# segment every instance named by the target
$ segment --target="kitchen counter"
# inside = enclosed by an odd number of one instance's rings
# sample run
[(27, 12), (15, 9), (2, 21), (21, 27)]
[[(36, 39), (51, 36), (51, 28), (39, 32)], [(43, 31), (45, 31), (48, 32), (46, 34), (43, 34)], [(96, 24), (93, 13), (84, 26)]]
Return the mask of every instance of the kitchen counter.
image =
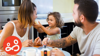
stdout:
[[(37, 24), (38, 22), (38, 21), (43, 25), (48, 24), (46, 20), (47, 19), (36, 19)], [(64, 23), (73, 22), (74, 22), (73, 19), (71, 19), (63, 18)]]
[[(61, 13), (61, 18), (63, 19), (64, 23), (73, 22), (74, 22), (73, 18), (72, 13)], [(46, 20), (47, 19), (37, 19), (34, 21), (38, 22), (39, 20), (42, 25), (48, 24)], [(41, 16), (37, 15), (39, 18), (43, 16), (47, 16), (48, 15), (43, 15)]]

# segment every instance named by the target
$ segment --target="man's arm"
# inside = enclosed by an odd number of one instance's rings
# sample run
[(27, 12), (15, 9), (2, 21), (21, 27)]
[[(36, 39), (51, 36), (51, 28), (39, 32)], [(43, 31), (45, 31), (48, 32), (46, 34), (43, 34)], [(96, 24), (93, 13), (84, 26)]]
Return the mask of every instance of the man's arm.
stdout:
[[(56, 40), (51, 40), (48, 42), (47, 43), (48, 46), (58, 47), (59, 48), (63, 48), (71, 45), (77, 42), (77, 40), (73, 38), (69, 35), (68, 37), (63, 38)], [(45, 40), (42, 41), (45, 42)]]

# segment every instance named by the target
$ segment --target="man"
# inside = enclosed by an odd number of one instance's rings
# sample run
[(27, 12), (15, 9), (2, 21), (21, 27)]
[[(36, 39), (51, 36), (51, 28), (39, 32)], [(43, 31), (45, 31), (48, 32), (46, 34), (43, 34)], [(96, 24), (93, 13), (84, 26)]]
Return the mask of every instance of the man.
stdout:
[[(73, 13), (73, 17), (75, 21), (76, 26), (68, 37), (63, 38), (58, 40), (49, 40), (48, 42), (48, 38), (45, 38), (42, 43), (45, 44), (49, 45), (50, 46), (62, 48), (69, 46), (77, 42), (78, 42), (79, 47), (81, 54), (81, 56), (100, 56), (100, 24), (96, 22), (96, 19), (98, 15), (98, 7), (97, 3), (93, 0), (74, 0), (75, 5), (74, 3)], [(56, 54), (53, 55), (58, 56), (64, 56), (63, 52), (62, 52), (58, 49), (51, 51)]]

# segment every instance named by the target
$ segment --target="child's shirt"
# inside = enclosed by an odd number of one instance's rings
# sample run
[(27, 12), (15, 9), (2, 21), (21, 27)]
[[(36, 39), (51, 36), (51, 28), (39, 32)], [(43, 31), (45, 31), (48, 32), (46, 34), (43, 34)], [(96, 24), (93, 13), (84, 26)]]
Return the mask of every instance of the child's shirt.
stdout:
[[(48, 38), (50, 38), (50, 40), (57, 40), (57, 39), (61, 39), (61, 30), (60, 30), (60, 34), (55, 34), (55, 35), (47, 35)], [(59, 48), (60, 50), (62, 50), (62, 48)], [(53, 47), (56, 48), (56, 47)], [(50, 28), (49, 28), (50, 29)], [(60, 29), (60, 28), (59, 28)]]
[[(50, 40), (54, 40), (61, 39), (61, 34), (62, 33), (58, 34), (52, 35), (47, 35), (48, 38), (50, 38)], [(50, 30), (50, 27), (49, 28)], [(60, 29), (60, 28), (59, 27), (59, 29)], [(61, 32), (61, 29), (60, 31)]]

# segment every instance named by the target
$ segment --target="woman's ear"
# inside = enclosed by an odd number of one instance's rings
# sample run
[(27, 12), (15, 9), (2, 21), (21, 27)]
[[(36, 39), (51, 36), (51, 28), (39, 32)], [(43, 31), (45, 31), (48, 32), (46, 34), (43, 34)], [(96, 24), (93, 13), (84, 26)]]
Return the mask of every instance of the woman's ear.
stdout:
[(85, 18), (83, 14), (80, 16), (80, 21), (83, 22), (85, 21)]

